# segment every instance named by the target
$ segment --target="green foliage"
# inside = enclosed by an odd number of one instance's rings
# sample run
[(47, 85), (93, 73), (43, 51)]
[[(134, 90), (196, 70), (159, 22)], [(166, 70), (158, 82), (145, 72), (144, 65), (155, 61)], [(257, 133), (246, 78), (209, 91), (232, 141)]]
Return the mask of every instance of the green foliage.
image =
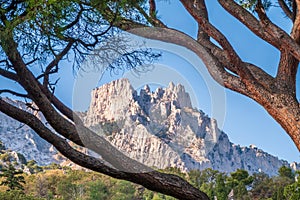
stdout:
[(272, 199), (275, 200), (281, 200), (285, 199), (284, 194), (284, 188), (283, 187), (279, 187), (274, 193), (272, 196)]
[(300, 198), (300, 181), (298, 181), (294, 183), (285, 187), (284, 190), (284, 197), (289, 200), (299, 200)]
[[(135, 8), (137, 6), (145, 6), (147, 1), (143, 0), (124, 0), (120, 1), (112, 0), (105, 0), (99, 1), (93, 0), (84, 2), (77, 0), (68, 1), (52, 0), (26, 0), (22, 1), (0, 0), (0, 15), (3, 16), (0, 21), (3, 26), (0, 31), (0, 42), (2, 49), (10, 50), (9, 42), (13, 38), (18, 45), (25, 62), (35, 60), (39, 61), (40, 64), (44, 64), (51, 59), (55, 58), (60, 51), (72, 40), (74, 44), (72, 49), (75, 54), (75, 63), (79, 64), (84, 58), (85, 53), (92, 51), (100, 42), (104, 37), (106, 39), (114, 34), (114, 29), (109, 28), (112, 22), (117, 23), (122, 15), (134, 20), (142, 20), (142, 14), (138, 13)], [(111, 48), (118, 48), (119, 43)]]
[(3, 150), (7, 149), (6, 148), (2, 141), (0, 139), (0, 151), (2, 154)]
[(96, 180), (96, 181), (88, 183), (88, 200), (94, 200), (96, 199), (107, 200), (109, 196), (109, 190), (105, 184), (105, 183), (102, 182), (102, 180)]
[(62, 168), (59, 164), (55, 163), (50, 163), (52, 164), (43, 167), (43, 169), (62, 169)]
[(236, 172), (232, 172), (230, 177), (228, 177), (227, 182), (227, 183), (231, 189), (232, 188), (234, 192), (234, 197), (238, 199), (248, 199), (248, 192), (246, 188), (253, 182), (253, 177), (248, 175), (250, 174), (245, 170), (241, 169), (237, 169), (237, 171)]
[(148, 190), (144, 190), (142, 196), (141, 196), (143, 200), (177, 200), (173, 197), (172, 197), (162, 194), (158, 193)]
[(9, 162), (10, 161), (10, 157), (9, 153), (5, 152), (5, 153), (0, 154), (0, 160), (4, 162)]
[(121, 180), (117, 182), (116, 183), (111, 189), (111, 194), (112, 194), (110, 198), (112, 200), (121, 200), (134, 199), (135, 188), (134, 188), (133, 184), (130, 184), (126, 181)]
[(199, 188), (205, 183), (210, 183), (215, 181), (215, 179), (219, 172), (210, 168), (208, 168), (201, 171), (197, 170), (192, 170), (188, 173), (190, 178), (189, 178), (191, 183), (196, 187)]
[(35, 173), (43, 171), (42, 167), (38, 166), (37, 162), (35, 160), (31, 160), (29, 161), (28, 161), (26, 165), (29, 169), (31, 173)]
[(0, 192), (0, 200), (44, 200), (40, 198), (37, 198), (31, 195), (27, 195), (22, 192), (15, 190), (11, 191), (3, 192)]
[(285, 166), (282, 166), (278, 171), (280, 177), (285, 177), (290, 179), (293, 180), (295, 175), (294, 174), (292, 171), (292, 169)]
[(17, 153), (17, 154), (20, 164), (26, 164), (27, 162), (27, 161), (24, 155), (20, 153)]
[(24, 188), (22, 184), (25, 184), (24, 176), (22, 176), (23, 172), (22, 170), (16, 170), (13, 165), (9, 164), (10, 165), (6, 168), (2, 168), (1, 171), (0, 177), (3, 177), (4, 179), (0, 184), (2, 186), (6, 186), (8, 187), (7, 191), (14, 190), (24, 190)]
[[(123, 180), (118, 180), (93, 172), (87, 172), (79, 170), (64, 170), (55, 164), (43, 168), (44, 172), (38, 172), (34, 174), (26, 176), (26, 184), (23, 183), (24, 190), (21, 190), (15, 186), (7, 192), (0, 193), (0, 199), (10, 200), (14, 199), (37, 200), (55, 199), (66, 200), (126, 200), (130, 199), (157, 200), (175, 200), (175, 198), (148, 190), (145, 188)], [(252, 199), (273, 200), (296, 200), (300, 199), (300, 185), (298, 181), (294, 182), (291, 176), (291, 171), (289, 168), (283, 167), (279, 169), (279, 175), (274, 177), (270, 177), (264, 173), (255, 173), (251, 177), (247, 171), (239, 169), (233, 172), (229, 176), (216, 170), (206, 169), (201, 171), (197, 170), (192, 170), (187, 174), (182, 172), (176, 168), (169, 168), (161, 171), (181, 176), (183, 178), (188, 179), (189, 182), (206, 193), (210, 199), (227, 199), (231, 190), (233, 190), (235, 199), (244, 200)], [(13, 176), (20, 176), (21, 171), (11, 168), (4, 168), (4, 171), (10, 171), (10, 174), (15, 171), (19, 171)], [(36, 161), (29, 161), (27, 165), (32, 166), (36, 165)], [(4, 182), (6, 179), (3, 172), (2, 173)], [(24, 181), (24, 178), (19, 179)]]
[(81, 185), (73, 184), (75, 183), (70, 182), (70, 180), (64, 179), (58, 184), (58, 190), (57, 190), (60, 195), (61, 195), (63, 199), (79, 199), (80, 197), (80, 190), (82, 189)]
[(189, 181), (196, 187), (203, 191), (208, 195), (210, 199), (215, 199), (213, 198), (217, 197), (217, 199), (226, 199), (230, 191), (230, 189), (227, 184), (226, 186), (226, 181), (227, 177), (226, 174), (220, 172), (209, 168), (202, 171), (196, 170), (192, 170), (188, 173), (189, 177)]
[(165, 173), (172, 174), (179, 176), (184, 179), (185, 179), (187, 174), (183, 173), (180, 169), (172, 167), (169, 167), (163, 170), (159, 170)]
[(221, 173), (217, 174), (216, 178), (215, 195), (217, 198), (218, 199), (227, 199), (228, 195), (230, 191), (229, 187), (225, 184), (227, 176), (225, 175), (226, 174)]
[[(238, 3), (243, 7), (251, 11), (254, 11), (255, 9), (255, 7), (258, 1), (256, 0), (238, 0)], [(273, 3), (269, 0), (262, 0), (262, 4), (265, 10), (266, 8), (266, 10), (269, 9), (272, 4)]]
[(268, 175), (262, 172), (258, 173), (254, 173), (253, 176), (253, 180), (251, 194), (252, 199), (266, 199), (271, 197), (273, 192), (272, 188), (270, 187), (272, 180)]
[(204, 181), (202, 179), (201, 175), (201, 171), (199, 170), (190, 170), (188, 174), (190, 183), (197, 188), (200, 188), (202, 184)]

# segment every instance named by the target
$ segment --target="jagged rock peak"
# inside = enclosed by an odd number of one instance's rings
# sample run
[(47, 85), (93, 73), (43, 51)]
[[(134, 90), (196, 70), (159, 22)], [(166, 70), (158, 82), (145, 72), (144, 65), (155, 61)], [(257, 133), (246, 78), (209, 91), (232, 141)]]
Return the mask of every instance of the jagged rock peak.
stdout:
[(150, 93), (151, 91), (149, 85), (146, 84), (143, 89), (145, 89), (143, 90), (147, 93)]
[[(101, 132), (98, 128), (112, 131), (104, 133), (108, 138), (120, 151), (125, 152), (130, 157), (144, 163), (149, 166), (154, 166), (159, 168), (174, 167), (184, 170), (211, 168), (225, 172), (231, 172), (237, 169), (242, 168), (247, 170), (251, 173), (258, 172), (261, 170), (270, 175), (276, 174), (279, 167), (288, 163), (264, 152), (253, 145), (250, 148), (232, 144), (226, 134), (218, 129), (217, 122), (215, 119), (211, 119), (202, 112), (192, 107), (190, 98), (184, 87), (180, 84), (176, 85), (172, 82), (165, 88), (157, 88), (153, 93), (147, 85), (143, 87), (138, 94), (132, 87), (127, 79), (121, 79), (107, 84), (94, 90), (92, 94), (92, 102), (85, 118), (86, 125), (92, 128), (96, 132)], [(297, 168), (297, 163), (291, 167)]]
[(93, 126), (104, 121), (118, 121), (130, 117), (135, 121), (139, 121), (145, 125), (147, 122), (146, 118), (151, 114), (153, 107), (159, 105), (165, 108), (165, 113), (171, 113), (171, 110), (187, 107), (191, 108), (192, 106), (189, 94), (185, 90), (184, 86), (179, 84), (175, 85), (171, 82), (167, 88), (157, 88), (155, 92), (151, 92), (149, 85), (145, 85), (138, 93), (131, 85), (128, 79), (122, 78), (108, 83), (93, 90), (91, 96), (91, 102), (84, 121), (87, 126)]
[[(158, 168), (175, 167), (184, 170), (199, 169), (203, 169), (208, 167), (228, 173), (240, 168), (246, 169), (251, 173), (262, 171), (270, 175), (276, 175), (279, 167), (290, 164), (286, 161), (280, 160), (253, 145), (249, 147), (243, 147), (231, 143), (228, 137), (225, 133), (218, 129), (216, 120), (210, 118), (203, 112), (191, 107), (190, 99), (183, 86), (172, 83), (166, 88), (157, 88), (153, 93), (149, 86), (145, 86), (138, 95), (127, 79), (120, 79), (107, 84), (93, 90), (92, 95), (92, 100), (88, 111), (80, 114), (86, 125), (97, 133), (104, 133), (106, 138), (120, 150), (130, 157), (143, 163), (149, 166), (154, 166)], [(55, 150), (28, 127), (23, 125), (20, 130), (21, 123), (17, 122), (0, 112), (0, 137), (6, 147), (15, 151), (21, 152), (27, 160), (35, 159), (41, 166), (56, 161), (61, 162), (60, 156), (56, 156)], [(26, 110), (29, 107), (24, 103), (7, 99), (7, 101)], [(291, 162), (290, 167), (295, 170), (299, 168), (299, 164)]]
[(85, 122), (89, 125), (92, 125), (97, 122), (104, 120), (112, 121), (115, 119), (124, 117), (131, 102), (135, 99), (136, 93), (132, 87), (127, 79), (118, 79), (93, 90), (91, 96), (91, 102), (87, 114), (88, 117)]
[[(12, 150), (23, 154), (27, 160), (35, 160), (40, 165), (46, 165), (56, 161), (52, 156), (56, 153), (56, 150), (52, 151), (49, 149), (53, 146), (51, 145), (41, 138), (31, 129), (26, 125), (15, 120), (0, 112), (0, 137), (3, 143), (7, 148)], [(37, 116), (48, 128), (52, 128), (48, 125), (47, 125), (43, 115), (35, 110), (30, 108), (36, 105), (32, 104), (25, 104), (24, 102), (16, 100), (12, 100), (8, 98), (3, 98), (4, 100), (13, 105), (28, 112), (30, 112)]]

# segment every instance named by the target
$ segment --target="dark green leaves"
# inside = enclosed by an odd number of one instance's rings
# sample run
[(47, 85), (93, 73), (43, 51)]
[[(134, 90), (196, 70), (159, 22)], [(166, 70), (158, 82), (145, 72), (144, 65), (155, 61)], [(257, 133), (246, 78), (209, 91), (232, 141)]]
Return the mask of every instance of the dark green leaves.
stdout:
[(12, 164), (8, 164), (10, 165), (6, 168), (2, 168), (1, 171), (0, 177), (3, 177), (4, 179), (0, 184), (8, 187), (7, 191), (14, 190), (24, 190), (24, 188), (22, 184), (25, 184), (25, 182), (24, 178), (21, 174), (24, 172), (20, 170), (16, 170)]
[[(237, 0), (237, 1), (240, 5), (246, 9), (247, 9), (253, 12), (255, 11), (255, 6), (257, 5), (258, 1), (259, 0)], [(270, 0), (262, 0), (262, 4), (265, 10), (269, 9), (272, 4)]]

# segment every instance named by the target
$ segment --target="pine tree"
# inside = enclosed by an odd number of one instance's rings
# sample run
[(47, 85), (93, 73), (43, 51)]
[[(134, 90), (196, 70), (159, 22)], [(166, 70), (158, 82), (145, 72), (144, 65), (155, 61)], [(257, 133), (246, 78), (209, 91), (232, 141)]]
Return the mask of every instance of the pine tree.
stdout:
[(8, 164), (10, 165), (6, 168), (2, 168), (1, 171), (0, 177), (4, 177), (4, 179), (0, 184), (2, 187), (3, 185), (8, 187), (7, 191), (16, 190), (24, 190), (22, 183), (25, 184), (25, 181), (23, 176), (21, 174), (24, 172), (21, 170), (16, 170), (12, 164)]

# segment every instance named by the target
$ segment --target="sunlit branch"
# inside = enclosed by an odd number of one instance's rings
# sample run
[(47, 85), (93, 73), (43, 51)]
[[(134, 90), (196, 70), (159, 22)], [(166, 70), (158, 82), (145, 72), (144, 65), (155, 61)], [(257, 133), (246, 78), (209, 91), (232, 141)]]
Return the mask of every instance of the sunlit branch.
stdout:
[(293, 13), (292, 12), (287, 5), (284, 0), (278, 0), (278, 2), (281, 8), (288, 18), (289, 17), (293, 22)]
[(228, 58), (232, 64), (231, 66), (227, 66), (228, 69), (233, 72), (237, 74), (243, 78), (252, 79), (252, 77), (247, 68), (243, 67), (242, 61), (241, 60), (226, 37), (215, 27), (205, 18), (205, 16), (200, 15), (196, 7), (192, 1), (185, 0), (181, 0), (182, 3), (185, 7), (191, 14), (197, 22), (201, 29), (205, 31), (208, 35), (216, 40), (221, 46), (227, 55)]
[(300, 45), (294, 42), (294, 40), (283, 30), (262, 15), (261, 21), (259, 21), (250, 13), (239, 5), (233, 1), (221, 0), (217, 0), (223, 7), (225, 9), (232, 15), (245, 25), (254, 33), (258, 36), (266, 41), (275, 47), (280, 50), (288, 50), (296, 58), (300, 61)]

